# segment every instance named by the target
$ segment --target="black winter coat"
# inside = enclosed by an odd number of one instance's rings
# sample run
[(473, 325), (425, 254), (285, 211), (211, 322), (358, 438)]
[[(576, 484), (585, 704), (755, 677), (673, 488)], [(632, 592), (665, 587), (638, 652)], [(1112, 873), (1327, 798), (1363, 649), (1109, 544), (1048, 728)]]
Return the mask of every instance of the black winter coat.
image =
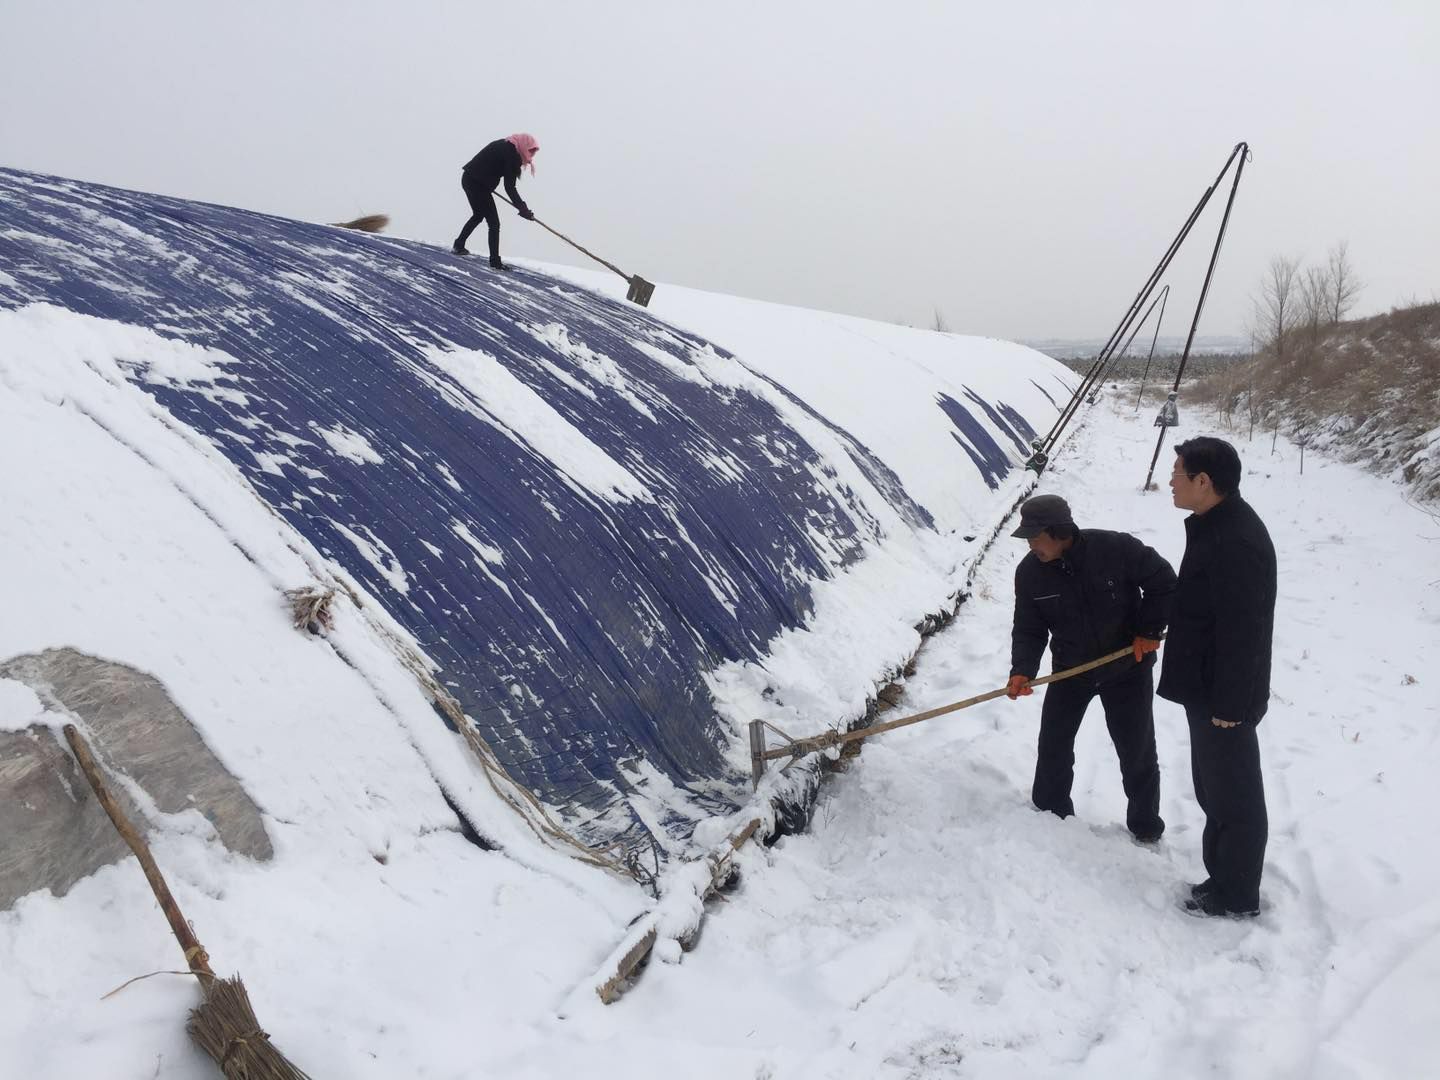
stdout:
[(523, 211), (528, 209), (524, 201), (517, 192), (516, 185), (521, 173), (522, 159), (519, 150), (506, 139), (499, 139), (488, 144), (462, 168), (462, 181), (466, 187), (475, 187), (492, 194), (503, 179), (507, 196), (517, 209)]
[[(1164, 634), (1177, 577), (1171, 567), (1158, 553), (1127, 533), (1085, 528), (1062, 558), (1045, 564), (1032, 553), (1023, 558), (1016, 570), (1011, 673), (1035, 678), (1048, 640), (1055, 670), (1080, 665), (1128, 644), (1138, 635), (1159, 640)], [(1138, 664), (1128, 655), (1088, 674), (1100, 685), (1130, 673)], [(1154, 654), (1147, 654), (1141, 663), (1153, 666)]]
[(1205, 513), (1186, 518), (1187, 545), (1180, 569), (1176, 604), (1157, 691), (1163, 698), (1185, 705), (1207, 709), (1213, 718), (1257, 724), (1267, 711), (1277, 579), (1276, 555), (1268, 532), (1257, 514), (1237, 493), (1229, 496)]

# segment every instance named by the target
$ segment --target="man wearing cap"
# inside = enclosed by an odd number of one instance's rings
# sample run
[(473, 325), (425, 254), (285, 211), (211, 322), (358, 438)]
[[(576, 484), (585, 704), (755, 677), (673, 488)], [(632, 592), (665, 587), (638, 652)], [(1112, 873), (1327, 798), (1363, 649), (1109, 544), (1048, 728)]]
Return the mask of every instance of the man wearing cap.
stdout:
[(1074, 743), (1082, 718), (1093, 698), (1100, 697), (1109, 733), (1118, 755), (1124, 792), (1128, 799), (1127, 827), (1139, 842), (1157, 842), (1165, 829), (1159, 810), (1159, 773), (1153, 721), (1153, 656), (1164, 633), (1176, 584), (1175, 572), (1159, 554), (1128, 533), (1076, 527), (1066, 500), (1056, 495), (1038, 495), (1022, 504), (1020, 525), (1011, 535), (1027, 540), (1031, 552), (1017, 565), (1009, 698), (1029, 695), (1048, 641), (1055, 670), (1078, 666), (1130, 644), (1133, 653), (1086, 673), (1048, 685), (1043, 703), (1032, 799), (1036, 807), (1066, 818), (1074, 813), (1072, 798)]

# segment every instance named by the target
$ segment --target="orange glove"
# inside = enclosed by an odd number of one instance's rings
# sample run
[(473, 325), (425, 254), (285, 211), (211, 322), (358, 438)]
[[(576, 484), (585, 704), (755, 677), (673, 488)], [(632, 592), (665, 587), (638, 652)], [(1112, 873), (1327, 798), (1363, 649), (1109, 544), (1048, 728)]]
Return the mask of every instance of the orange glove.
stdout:
[(1015, 700), (1020, 696), (1029, 696), (1033, 694), (1033, 689), (1028, 685), (1030, 681), (1026, 676), (1016, 674), (1010, 677), (1007, 684), (1006, 692), (1008, 699)]
[(1158, 650), (1161, 644), (1159, 640), (1136, 636), (1133, 641), (1132, 645), (1134, 657), (1137, 663), (1141, 661), (1144, 655)]

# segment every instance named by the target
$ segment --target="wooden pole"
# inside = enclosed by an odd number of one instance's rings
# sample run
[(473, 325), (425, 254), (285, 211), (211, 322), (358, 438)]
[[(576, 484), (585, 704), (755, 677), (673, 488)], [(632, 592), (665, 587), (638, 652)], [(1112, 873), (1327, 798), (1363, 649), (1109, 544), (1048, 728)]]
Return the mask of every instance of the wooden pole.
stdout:
[[(632, 278), (615, 265), (590, 251), (569, 237), (550, 226), (537, 217), (532, 216), (532, 220), (550, 233), (628, 281)], [(507, 197), (496, 192), (496, 196), (509, 205), (514, 206)]]
[[(763, 758), (767, 760), (790, 757), (856, 741), (963, 709), (1007, 694), (1008, 687), (991, 691), (931, 710), (878, 725), (843, 733), (830, 732), (820, 736), (797, 739), (784, 748), (763, 751)], [(1028, 686), (1037, 686), (1059, 681), (1081, 674), (1119, 659), (1132, 652), (1134, 646), (1126, 646), (1087, 663), (1029, 681)]]
[(122, 838), (136, 856), (182, 950), (189, 969), (201, 983), (203, 1002), (192, 1011), (186, 1028), (192, 1039), (214, 1060), (229, 1080), (309, 1080), (308, 1076), (274, 1046), (256, 1018), (246, 990), (238, 975), (227, 978), (217, 978), (209, 965), (208, 956), (173, 897), (145, 841), (114, 799), (87, 743), (74, 725), (66, 725), (63, 731), (92, 790)]
[[(561, 240), (612, 271), (626, 280), (628, 284), (627, 299), (643, 307), (647, 307), (655, 288), (654, 284), (637, 275), (629, 275), (614, 264), (600, 257), (569, 237), (550, 226), (532, 214), (530, 220)], [(496, 197), (509, 205), (514, 206), (507, 197), (496, 192)]]
[(121, 836), (138, 859), (154, 894), (169, 922), (173, 933), (183, 950), (188, 967), (206, 987), (206, 979), (216, 978), (208, 962), (208, 956), (177, 904), (147, 845), (110, 792), (86, 741), (74, 725), (66, 724), (62, 730), (94, 794)]

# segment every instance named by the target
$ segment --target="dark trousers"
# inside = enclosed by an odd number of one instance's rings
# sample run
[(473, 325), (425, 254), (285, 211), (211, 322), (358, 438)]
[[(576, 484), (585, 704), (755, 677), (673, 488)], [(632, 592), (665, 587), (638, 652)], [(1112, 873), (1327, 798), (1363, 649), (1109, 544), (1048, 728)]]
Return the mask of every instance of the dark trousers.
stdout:
[(1244, 723), (1232, 728), (1215, 727), (1207, 710), (1186, 706), (1192, 752), (1192, 774), (1196, 798), (1206, 818), (1202, 842), (1203, 861), (1218, 899), (1230, 910), (1254, 911), (1259, 909), (1259, 890), (1268, 835), (1268, 823), (1256, 726)]
[(472, 210), (472, 215), (461, 230), (455, 245), (463, 247), (470, 236), (482, 220), (487, 223), (489, 254), (492, 260), (499, 258), (499, 244), (500, 222), (498, 210), (493, 194), (493, 189), (488, 189), (481, 183), (476, 182), (469, 174), (462, 173), (462, 186)]
[(1127, 826), (1138, 837), (1156, 837), (1165, 827), (1159, 813), (1160, 785), (1153, 716), (1153, 665), (1147, 663), (1120, 679), (1099, 686), (1082, 675), (1048, 685), (1043, 702), (1037, 760), (1032, 799), (1037, 808), (1065, 817), (1075, 813), (1071, 795), (1074, 776), (1074, 743), (1082, 718), (1093, 697), (1100, 696), (1107, 727), (1119, 760), (1123, 788), (1128, 800)]

